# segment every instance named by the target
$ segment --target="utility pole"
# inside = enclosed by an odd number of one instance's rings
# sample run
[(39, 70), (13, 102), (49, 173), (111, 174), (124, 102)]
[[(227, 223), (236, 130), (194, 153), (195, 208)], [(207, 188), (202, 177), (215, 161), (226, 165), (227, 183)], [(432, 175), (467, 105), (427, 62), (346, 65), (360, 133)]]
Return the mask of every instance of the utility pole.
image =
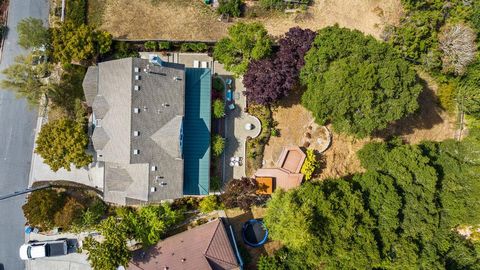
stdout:
[(28, 188), (22, 191), (17, 191), (13, 193), (2, 196), (0, 196), (0, 201), (13, 197), (28, 193), (39, 190), (44, 189), (51, 187), (51, 184), (48, 184), (40, 186), (33, 188)]

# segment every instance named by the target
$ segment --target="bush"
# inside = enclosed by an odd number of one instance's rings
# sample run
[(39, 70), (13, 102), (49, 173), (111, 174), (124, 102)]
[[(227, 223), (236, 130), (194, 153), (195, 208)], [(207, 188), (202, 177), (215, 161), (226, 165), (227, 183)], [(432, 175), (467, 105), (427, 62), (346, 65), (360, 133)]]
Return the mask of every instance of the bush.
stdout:
[(161, 50), (167, 50), (167, 51), (172, 49), (173, 47), (173, 46), (172, 42), (168, 41), (161, 41), (159, 42), (158, 43), (158, 48)]
[(456, 106), (456, 100), (455, 102), (456, 94), (456, 84), (452, 82), (449, 83), (440, 85), (438, 89), (438, 97), (442, 108), (451, 113), (455, 112)]
[(212, 87), (215, 91), (220, 93), (224, 91), (224, 87), (225, 87), (224, 83), (222, 79), (218, 77), (214, 77), (213, 80)]
[(234, 17), (240, 17), (241, 15), (241, 8), (243, 4), (242, 0), (219, 0), (219, 6), (217, 10), (217, 13), (227, 15)]
[(208, 45), (204, 43), (183, 43), (180, 47), (180, 51), (183, 52), (204, 52), (208, 50)]
[(222, 184), (222, 180), (219, 176), (215, 175), (210, 178), (210, 191), (219, 191), (221, 188)]
[(199, 210), (203, 213), (207, 213), (212, 212), (212, 211), (221, 209), (222, 207), (216, 195), (210, 195), (205, 197), (204, 197), (199, 204)]
[(158, 47), (157, 46), (157, 42), (153, 41), (148, 41), (144, 43), (145, 50), (150, 51), (156, 51)]
[(213, 157), (218, 157), (223, 153), (225, 146), (225, 139), (219, 135), (218, 134), (214, 134), (212, 137), (212, 153)]
[(315, 171), (319, 166), (320, 165), (317, 160), (316, 157), (315, 153), (313, 149), (307, 149), (306, 156), (306, 158), (303, 165), (302, 164), (301, 173), (305, 175), (304, 176), (307, 181), (311, 179)]
[(223, 100), (217, 99), (213, 101), (212, 108), (214, 118), (219, 119), (224, 117), (225, 115), (225, 104)]
[(87, 0), (69, 0), (67, 1), (66, 2), (66, 12), (65, 16), (66, 20), (68, 20), (74, 23), (74, 25), (79, 26), (85, 23), (86, 23), (87, 5)]
[(123, 41), (115, 41), (114, 44), (114, 50), (113, 54), (116, 59), (131, 57), (139, 57), (139, 54), (131, 44), (127, 42)]
[(247, 178), (243, 178), (241, 179), (232, 179), (226, 184), (225, 191), (220, 197), (223, 204), (228, 208), (234, 208), (238, 207), (245, 211), (249, 211), (252, 206), (258, 206), (264, 204), (266, 200), (269, 196), (265, 195), (260, 195), (256, 193), (258, 186), (257, 182), (253, 179)]

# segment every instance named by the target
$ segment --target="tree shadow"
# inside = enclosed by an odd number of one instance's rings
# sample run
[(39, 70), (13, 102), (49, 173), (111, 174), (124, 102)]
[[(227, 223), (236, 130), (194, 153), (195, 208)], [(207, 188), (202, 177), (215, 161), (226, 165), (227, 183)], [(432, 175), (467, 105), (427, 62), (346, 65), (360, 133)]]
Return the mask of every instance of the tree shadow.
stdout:
[(249, 220), (254, 218), (254, 217), (251, 211), (249, 211), (233, 217), (228, 217), (227, 219), (232, 228), (234, 232), (236, 242), (241, 256), (244, 263), (244, 269), (257, 269), (256, 263), (261, 255), (266, 253), (265, 247), (263, 246), (255, 248), (251, 247), (247, 245), (243, 242), (242, 231), (243, 224)]
[(132, 259), (133, 263), (142, 263), (146, 264), (147, 263), (152, 259), (156, 258), (158, 256), (162, 253), (161, 249), (158, 249), (154, 246), (152, 246), (146, 249), (140, 249), (133, 252)]
[(420, 94), (417, 100), (419, 105), (419, 110), (415, 113), (404, 118), (398, 120), (391, 124), (385, 129), (375, 132), (372, 136), (387, 139), (398, 136), (413, 134), (416, 129), (430, 129), (444, 121), (441, 116), (443, 110), (440, 108), (438, 99), (435, 93), (428, 86), (424, 80), (419, 80), (423, 86), (423, 90)]

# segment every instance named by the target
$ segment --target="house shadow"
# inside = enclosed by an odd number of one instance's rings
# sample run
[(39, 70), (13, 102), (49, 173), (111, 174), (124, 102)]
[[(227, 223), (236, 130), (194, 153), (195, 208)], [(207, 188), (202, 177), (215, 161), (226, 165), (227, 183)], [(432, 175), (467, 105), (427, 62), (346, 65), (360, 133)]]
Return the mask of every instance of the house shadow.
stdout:
[(153, 259), (162, 254), (161, 250), (156, 248), (155, 246), (152, 246), (146, 249), (140, 249), (133, 252), (133, 254), (132, 259), (134, 263), (142, 263), (146, 264), (147, 263), (152, 259)]
[(420, 80), (423, 86), (423, 90), (417, 99), (419, 106), (419, 108), (417, 112), (394, 122), (384, 129), (376, 132), (372, 135), (383, 139), (387, 139), (398, 136), (413, 134), (417, 129), (430, 129), (444, 121), (440, 115), (443, 111), (440, 107), (438, 99), (433, 90), (429, 88), (424, 80)]
[[(224, 167), (223, 172), (223, 176), (222, 178), (224, 183), (228, 182), (229, 180), (233, 179), (233, 173), (234, 167), (230, 166), (230, 158), (234, 156), (235, 151), (240, 147), (240, 141), (235, 136), (236, 129), (235, 128), (235, 119), (241, 116), (240, 108), (237, 105), (236, 108), (232, 110), (227, 109), (227, 114), (224, 120), (224, 128), (225, 148), (221, 158), (222, 163)], [(223, 164), (224, 160), (225, 164)]]

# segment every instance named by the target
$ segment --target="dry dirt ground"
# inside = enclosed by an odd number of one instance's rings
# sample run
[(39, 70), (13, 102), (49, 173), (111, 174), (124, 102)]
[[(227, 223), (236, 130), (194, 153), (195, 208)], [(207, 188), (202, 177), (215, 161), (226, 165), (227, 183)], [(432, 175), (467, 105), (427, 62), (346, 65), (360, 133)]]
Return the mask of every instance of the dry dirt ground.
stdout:
[[(269, 240), (266, 244), (261, 247), (256, 248), (252, 248), (243, 244), (242, 235), (242, 227), (245, 222), (251, 219), (262, 219), (265, 214), (266, 208), (253, 207), (250, 212), (245, 212), (237, 208), (225, 210), (229, 223), (232, 225), (234, 231), (237, 244), (239, 247), (239, 249), (243, 249), (249, 253), (251, 258), (249, 264), (246, 263), (245, 269), (257, 269), (256, 263), (261, 255), (264, 254), (273, 255), (274, 251), (275, 251), (281, 248), (281, 244), (277, 241)], [(245, 256), (242, 256), (244, 260), (245, 260)]]
[[(226, 35), (227, 29), (233, 22), (227, 23), (218, 21), (218, 16), (213, 9), (203, 4), (203, 0), (160, 0), (154, 7), (149, 0), (106, 0), (101, 28), (110, 32), (116, 38), (141, 39), (203, 40), (204, 41), (217, 40)], [(294, 26), (299, 26), (316, 30), (337, 23), (342, 26), (357, 29), (378, 38), (384, 24), (397, 24), (402, 11), (400, 0), (315, 0), (306, 12), (296, 13), (271, 13), (253, 18), (235, 19), (243, 21), (261, 21), (272, 35), (281, 35)], [(247, 6), (255, 5), (255, 1), (246, 1)]]
[[(420, 77), (425, 81), (425, 89), (419, 97), (420, 108), (417, 113), (390, 125), (386, 130), (379, 132), (370, 138), (356, 139), (351, 136), (336, 133), (330, 125), (326, 126), (332, 132), (332, 141), (330, 146), (322, 155), (322, 167), (318, 178), (322, 179), (338, 177), (364, 171), (355, 153), (365, 145), (373, 140), (378, 141), (397, 136), (401, 138), (407, 143), (416, 144), (426, 140), (441, 141), (454, 138), (456, 128), (455, 115), (450, 115), (439, 106), (436, 95), (438, 86), (427, 74), (419, 72)], [(307, 127), (312, 124), (313, 117), (304, 107), (299, 104), (298, 95), (291, 95), (290, 99), (273, 110), (273, 116), (280, 131), (280, 137), (271, 137), (264, 153), (264, 167), (273, 167), (281, 152), (283, 146), (295, 145), (302, 146)]]

